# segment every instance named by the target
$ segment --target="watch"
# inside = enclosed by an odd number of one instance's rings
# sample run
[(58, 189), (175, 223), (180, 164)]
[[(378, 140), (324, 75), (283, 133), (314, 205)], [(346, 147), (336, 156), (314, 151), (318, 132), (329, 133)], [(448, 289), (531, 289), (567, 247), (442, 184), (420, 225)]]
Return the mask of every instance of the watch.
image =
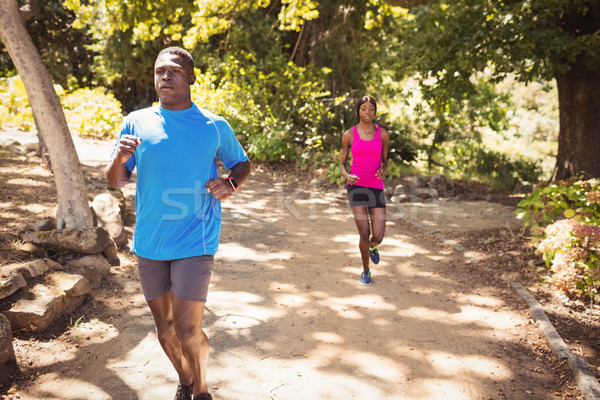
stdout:
[(233, 177), (229, 177), (225, 179), (228, 181), (232, 188), (232, 193), (233, 193), (238, 190), (238, 185), (236, 181)]

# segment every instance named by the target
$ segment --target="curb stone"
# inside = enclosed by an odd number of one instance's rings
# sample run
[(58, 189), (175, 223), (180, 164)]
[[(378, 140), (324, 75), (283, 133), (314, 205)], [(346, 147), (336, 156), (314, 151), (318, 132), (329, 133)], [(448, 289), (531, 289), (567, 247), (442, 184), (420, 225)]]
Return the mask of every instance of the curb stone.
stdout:
[[(583, 357), (573, 354), (568, 348), (566, 344), (554, 327), (544, 311), (542, 306), (522, 284), (501, 278), (510, 285), (511, 289), (529, 306), (531, 314), (538, 324), (551, 348), (552, 351), (559, 362), (566, 361), (585, 400), (600, 400), (600, 384), (590, 369)], [(402, 219), (410, 224), (434, 236), (438, 239), (458, 252), (462, 253), (466, 250), (455, 241), (446, 239), (443, 235), (430, 229), (417, 221)], [(473, 257), (466, 257), (472, 260)]]
[(527, 304), (530, 308), (530, 312), (534, 317), (547, 340), (553, 352), (559, 361), (566, 361), (572, 372), (585, 400), (596, 400), (600, 399), (600, 384), (583, 358), (570, 352), (564, 341), (560, 336), (546, 315), (541, 305), (530, 293), (524, 286), (517, 282), (510, 282), (511, 287)]

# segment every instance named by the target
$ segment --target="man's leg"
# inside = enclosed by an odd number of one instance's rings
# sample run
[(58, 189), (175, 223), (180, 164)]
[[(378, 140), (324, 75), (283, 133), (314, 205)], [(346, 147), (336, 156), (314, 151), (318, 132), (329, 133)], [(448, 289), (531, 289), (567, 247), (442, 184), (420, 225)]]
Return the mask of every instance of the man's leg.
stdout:
[(171, 290), (156, 299), (148, 301), (148, 304), (153, 316), (155, 322), (158, 339), (164, 351), (176, 370), (181, 385), (190, 385), (193, 381), (192, 371), (182, 351), (181, 343), (176, 333), (175, 326), (173, 308), (174, 310), (174, 298)]
[(173, 299), (173, 312), (175, 320), (175, 330), (181, 347), (181, 351), (189, 367), (193, 377), (194, 385), (194, 397), (201, 393), (208, 393), (208, 386), (206, 376), (208, 366), (209, 348), (209, 342), (208, 338), (202, 329), (202, 323), (205, 306), (205, 302), (186, 300), (175, 297)]

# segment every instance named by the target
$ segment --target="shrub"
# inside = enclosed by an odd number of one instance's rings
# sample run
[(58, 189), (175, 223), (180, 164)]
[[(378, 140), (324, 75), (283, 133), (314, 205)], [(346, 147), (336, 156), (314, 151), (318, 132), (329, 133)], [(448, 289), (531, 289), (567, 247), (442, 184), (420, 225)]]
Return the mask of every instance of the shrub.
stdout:
[(546, 226), (544, 233), (544, 237), (536, 246), (538, 251), (543, 254), (544, 261), (553, 273), (549, 279), (550, 283), (570, 296), (584, 295), (593, 298), (598, 295), (598, 284), (600, 277), (598, 266), (600, 259), (600, 227), (588, 224), (572, 219), (563, 219)]
[(98, 87), (91, 89), (85, 88), (66, 93), (61, 98), (61, 102), (63, 106), (68, 125), (71, 132), (78, 135), (96, 138), (114, 138), (118, 132), (122, 122), (121, 104), (111, 93), (107, 93), (104, 88)]
[(552, 275), (548, 278), (550, 283), (571, 296), (583, 295), (593, 299), (598, 295), (598, 284), (600, 280), (598, 265), (600, 258), (600, 186), (597, 178), (583, 181), (574, 178), (564, 181), (558, 181), (548, 185), (540, 184), (537, 189), (518, 204), (517, 217), (525, 219), (525, 226), (531, 225), (532, 240), (536, 245), (537, 251), (542, 254), (547, 267), (552, 271)]
[[(121, 103), (116, 100), (112, 94), (107, 93), (105, 89), (100, 87), (91, 89), (85, 88), (69, 92), (65, 91), (60, 85), (55, 85), (55, 90), (61, 101), (71, 134), (98, 138), (115, 137), (122, 121)], [(0, 78), (0, 127), (13, 127), (25, 131), (35, 128), (35, 123), (24, 85), (19, 76), (8, 78)]]

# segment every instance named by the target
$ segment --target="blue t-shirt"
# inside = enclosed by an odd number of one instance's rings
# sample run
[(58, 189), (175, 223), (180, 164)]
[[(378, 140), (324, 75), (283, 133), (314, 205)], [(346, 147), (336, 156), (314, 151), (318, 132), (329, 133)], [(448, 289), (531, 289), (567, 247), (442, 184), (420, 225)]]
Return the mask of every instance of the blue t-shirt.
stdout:
[(172, 111), (155, 106), (133, 112), (125, 118), (117, 143), (123, 134), (133, 135), (142, 139), (134, 154), (126, 163), (127, 171), (133, 171), (137, 166), (137, 178), (135, 202), (136, 220), (131, 251), (142, 257), (157, 260), (170, 260), (217, 253), (221, 227), (221, 205), (205, 187), (207, 181), (217, 177), (216, 157), (220, 159), (226, 168), (230, 169), (239, 163), (249, 159), (237, 140), (231, 127), (224, 119), (198, 107), (194, 103), (191, 108), (179, 111)]

